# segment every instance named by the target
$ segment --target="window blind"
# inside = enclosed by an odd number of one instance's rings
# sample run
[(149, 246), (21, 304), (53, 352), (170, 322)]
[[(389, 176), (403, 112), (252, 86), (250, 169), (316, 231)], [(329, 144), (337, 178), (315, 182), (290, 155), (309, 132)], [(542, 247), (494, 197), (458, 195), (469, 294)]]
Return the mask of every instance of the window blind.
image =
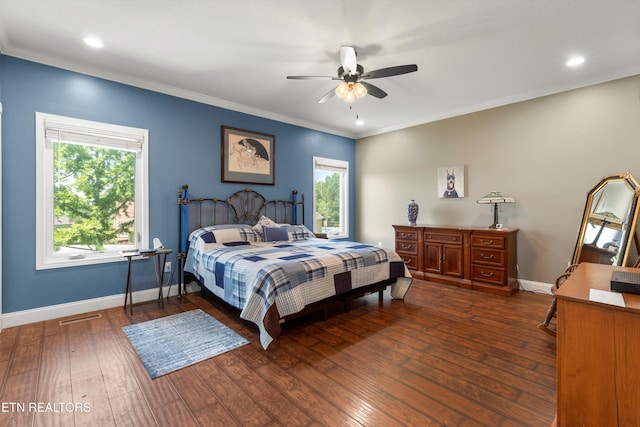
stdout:
[(117, 149), (137, 152), (141, 152), (143, 147), (144, 139), (142, 135), (131, 134), (114, 131), (105, 130), (98, 133), (94, 129), (90, 129), (51, 120), (46, 120), (44, 124), (45, 130), (45, 136), (48, 141), (57, 141), (67, 143), (88, 145), (96, 147)]
[(326, 171), (339, 173), (343, 173), (347, 171), (347, 169), (348, 168), (334, 164), (330, 163), (332, 162), (322, 161), (325, 159), (316, 159), (315, 162), (314, 169), (320, 169)]

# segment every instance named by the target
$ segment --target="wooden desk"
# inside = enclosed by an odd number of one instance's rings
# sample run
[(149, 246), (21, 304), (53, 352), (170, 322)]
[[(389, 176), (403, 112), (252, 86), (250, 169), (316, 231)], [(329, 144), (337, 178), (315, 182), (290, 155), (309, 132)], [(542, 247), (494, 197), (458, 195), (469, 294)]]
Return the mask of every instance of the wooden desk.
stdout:
[(562, 285), (555, 294), (558, 302), (557, 313), (558, 334), (557, 339), (557, 416), (558, 426), (640, 426), (640, 405), (637, 400), (640, 389), (640, 295), (623, 294), (626, 308), (590, 301), (589, 297), (590, 289), (610, 291), (611, 273), (615, 270), (639, 271), (635, 269), (588, 263), (582, 263)]

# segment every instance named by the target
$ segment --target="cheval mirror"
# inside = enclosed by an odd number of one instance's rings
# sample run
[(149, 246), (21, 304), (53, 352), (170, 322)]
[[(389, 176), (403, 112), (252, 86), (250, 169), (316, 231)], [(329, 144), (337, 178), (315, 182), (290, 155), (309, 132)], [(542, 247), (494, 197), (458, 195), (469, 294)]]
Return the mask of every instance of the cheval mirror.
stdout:
[[(579, 263), (584, 262), (622, 266), (637, 265), (638, 261), (633, 262), (638, 256), (640, 245), (637, 232), (638, 210), (638, 202), (640, 191), (640, 186), (634, 177), (629, 173), (605, 176), (587, 195), (587, 199), (571, 264), (564, 273), (556, 279), (555, 290), (566, 280)], [(548, 326), (555, 314), (557, 301), (553, 298), (544, 321), (537, 327), (555, 336), (557, 332)]]

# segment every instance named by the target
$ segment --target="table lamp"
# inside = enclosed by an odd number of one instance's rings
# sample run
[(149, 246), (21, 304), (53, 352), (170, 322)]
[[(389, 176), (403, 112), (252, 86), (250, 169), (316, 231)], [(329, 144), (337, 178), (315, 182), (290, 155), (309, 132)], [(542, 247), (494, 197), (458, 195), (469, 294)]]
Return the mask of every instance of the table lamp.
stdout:
[(498, 228), (498, 204), (507, 203), (515, 203), (515, 199), (504, 195), (498, 191), (492, 191), (477, 201), (478, 204), (493, 204), (494, 214), (494, 219), (493, 224), (488, 228)]

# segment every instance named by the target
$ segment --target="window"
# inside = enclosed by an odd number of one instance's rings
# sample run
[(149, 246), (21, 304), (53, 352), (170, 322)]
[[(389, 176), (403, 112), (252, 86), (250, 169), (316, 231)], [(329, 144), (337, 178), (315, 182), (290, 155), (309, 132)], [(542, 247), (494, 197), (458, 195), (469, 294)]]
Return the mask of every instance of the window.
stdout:
[(349, 183), (348, 162), (325, 158), (313, 157), (314, 168), (314, 233), (325, 233), (331, 238), (345, 238), (349, 237), (348, 224), (348, 205), (349, 201), (348, 192)]
[(122, 259), (118, 252), (124, 249), (148, 247), (148, 131), (144, 130), (40, 113), (36, 113), (36, 268), (43, 269), (117, 261)]

